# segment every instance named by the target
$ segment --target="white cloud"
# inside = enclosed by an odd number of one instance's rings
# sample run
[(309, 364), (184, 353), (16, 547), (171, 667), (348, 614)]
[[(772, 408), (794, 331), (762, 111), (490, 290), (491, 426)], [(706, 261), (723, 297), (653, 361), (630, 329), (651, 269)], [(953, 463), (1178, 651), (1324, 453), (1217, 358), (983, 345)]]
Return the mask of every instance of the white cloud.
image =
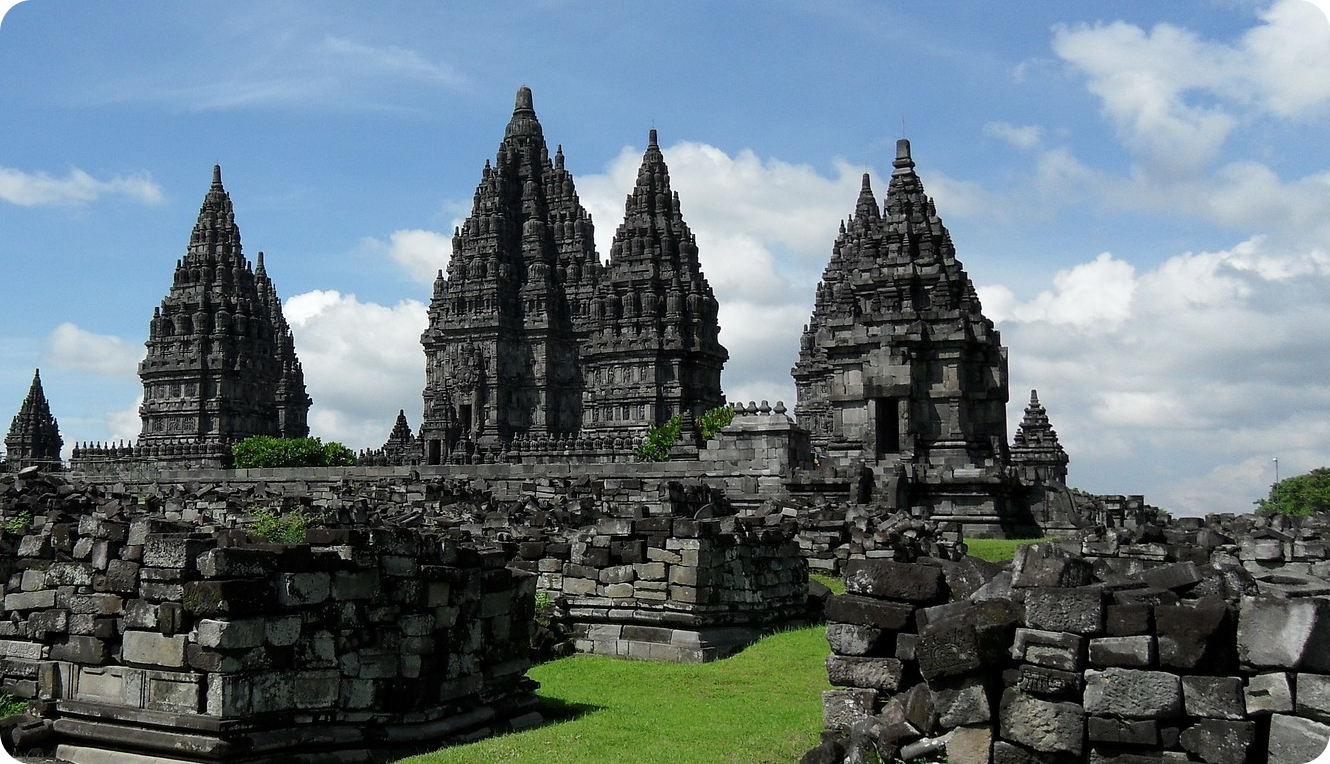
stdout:
[(71, 169), (65, 178), (56, 178), (44, 172), (28, 173), (12, 168), (0, 167), (0, 199), (24, 207), (47, 206), (82, 206), (93, 202), (104, 196), (119, 195), (144, 204), (159, 204), (164, 198), (159, 186), (146, 173), (129, 177), (116, 176), (106, 181), (98, 180), (81, 169)]
[(343, 38), (327, 36), (319, 47), (336, 59), (344, 59), (356, 69), (362, 72), (368, 70), (380, 72), (386, 75), (398, 75), (457, 88), (466, 85), (466, 79), (450, 66), (429, 61), (416, 52), (395, 46), (374, 47)]
[(391, 306), (360, 302), (355, 296), (330, 290), (317, 290), (288, 298), (283, 311), (291, 325), (310, 394), (314, 401), (310, 414), (312, 434), (328, 440), (339, 440), (355, 450), (378, 447), (386, 440), (399, 409), (405, 410), (414, 427), (419, 425), (421, 395), (424, 383), (424, 360), (419, 338), (426, 325), (426, 307), (416, 300), (406, 300)]
[[(987, 314), (997, 321), (1010, 351), (1012, 401), (1008, 421), (1014, 430), (1024, 404), (1023, 391), (1035, 387), (1072, 459), (1072, 484), (1088, 476), (1091, 490), (1130, 493), (1146, 483), (1148, 500), (1183, 514), (1247, 510), (1269, 485), (1269, 475), (1257, 480), (1255, 466), (1276, 456), (1309, 469), (1330, 461), (1330, 393), (1323, 381), (1330, 376), (1330, 300), (1330, 271), (1324, 251), (1276, 251), (1268, 240), (1256, 236), (1225, 251), (1181, 254), (1140, 273), (1108, 254), (1057, 274), (1052, 288), (1025, 302), (1001, 285), (979, 289)], [(1215, 479), (1215, 491), (1207, 489), (1203, 474)]]
[(57, 326), (47, 338), (43, 363), (59, 370), (90, 373), (131, 379), (137, 375), (137, 363), (146, 355), (143, 347), (131, 345), (119, 337), (92, 333), (68, 321)]
[(1004, 141), (1017, 148), (1024, 150), (1030, 150), (1039, 146), (1043, 139), (1043, 128), (1038, 125), (1017, 126), (1006, 122), (999, 121), (986, 123), (983, 128), (984, 134)]
[(432, 287), (439, 271), (446, 270), (452, 251), (452, 239), (450, 235), (422, 229), (404, 229), (393, 232), (386, 243), (372, 237), (362, 240), (362, 248), (389, 257), (400, 265), (419, 283)]

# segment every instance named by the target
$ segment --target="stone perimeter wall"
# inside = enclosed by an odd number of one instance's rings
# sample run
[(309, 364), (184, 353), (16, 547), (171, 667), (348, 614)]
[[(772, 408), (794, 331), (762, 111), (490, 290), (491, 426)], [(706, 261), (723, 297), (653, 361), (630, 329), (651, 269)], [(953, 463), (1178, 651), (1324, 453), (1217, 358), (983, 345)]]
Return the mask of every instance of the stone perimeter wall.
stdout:
[[(535, 723), (533, 684), (527, 679), (536, 577), (507, 567), (504, 553), (415, 529), (313, 530), (304, 544), (254, 544), (240, 531), (200, 531), (198, 526), (151, 518), (119, 519), (90, 504), (82, 515), (19, 502), (45, 520), (21, 538), (3, 581), (3, 619), (0, 623), (0, 686), (17, 697), (34, 699), (42, 724), (16, 733), (15, 742), (55, 734), (61, 758), (82, 762), (96, 749), (125, 751), (145, 761), (266, 761), (298, 750), (301, 761), (369, 761), (372, 751), (478, 737)], [(47, 498), (67, 506), (82, 496), (65, 484)]]
[[(1022, 548), (1011, 567), (977, 589), (952, 566), (856, 560), (847, 566), (846, 593), (828, 603), (828, 677), (839, 689), (824, 693), (824, 717), (829, 730), (822, 745), (804, 756), (804, 764), (861, 761), (869, 749), (904, 758), (944, 749), (952, 764), (1063, 762), (1150, 764), (1185, 760), (1224, 764), (1303, 764), (1321, 754), (1330, 738), (1330, 597), (1330, 588), (1292, 570), (1293, 578), (1262, 560), (1229, 560), (1227, 545), (1218, 544), (1215, 563), (1171, 560), (1173, 551), (1196, 555), (1161, 539), (1140, 550), (1123, 543), (1112, 558), (1090, 560), (1051, 543)], [(1300, 527), (1286, 543), (1314, 543), (1319, 530)], [(1165, 558), (1130, 573), (1117, 572), (1127, 560), (1131, 567), (1161, 551)], [(1236, 550), (1260, 548), (1263, 538), (1235, 542)], [(1224, 521), (1209, 528), (1222, 541)], [(1268, 521), (1239, 520), (1241, 527)]]

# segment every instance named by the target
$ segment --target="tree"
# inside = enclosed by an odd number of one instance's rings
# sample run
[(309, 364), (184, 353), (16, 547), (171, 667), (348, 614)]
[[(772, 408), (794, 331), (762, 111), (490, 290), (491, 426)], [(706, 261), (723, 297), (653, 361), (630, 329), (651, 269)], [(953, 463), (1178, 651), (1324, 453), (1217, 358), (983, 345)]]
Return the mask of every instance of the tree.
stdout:
[(232, 450), (235, 469), (274, 467), (303, 467), (348, 466), (355, 464), (355, 455), (349, 448), (338, 442), (323, 444), (319, 438), (306, 438), (292, 439), (267, 436), (254, 436), (237, 443)]
[(1330, 511), (1330, 468), (1322, 467), (1305, 474), (1292, 477), (1282, 480), (1273, 487), (1270, 498), (1258, 500), (1256, 503), (1261, 513), (1279, 513), (1288, 515), (1305, 516), (1321, 512)]

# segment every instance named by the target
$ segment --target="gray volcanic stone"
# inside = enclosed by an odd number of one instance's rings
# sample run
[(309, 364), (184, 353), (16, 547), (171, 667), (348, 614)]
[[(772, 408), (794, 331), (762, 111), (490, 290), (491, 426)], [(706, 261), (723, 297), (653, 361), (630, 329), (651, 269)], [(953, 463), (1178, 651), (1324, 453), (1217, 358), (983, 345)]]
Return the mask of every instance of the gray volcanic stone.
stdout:
[(1178, 675), (1163, 672), (1118, 668), (1109, 668), (1101, 671), (1092, 669), (1085, 671), (1086, 685), (1084, 695), (1085, 710), (1089, 714), (1141, 719), (1156, 718), (1168, 718), (1180, 715), (1183, 709), (1182, 685)]
[(1237, 643), (1239, 658), (1243, 664), (1259, 668), (1298, 669), (1316, 672), (1330, 672), (1330, 602), (1315, 598), (1293, 599), (1278, 599), (1270, 597), (1244, 597), (1241, 601), (1237, 631)]
[(887, 560), (850, 560), (845, 567), (845, 585), (847, 593), (922, 604), (935, 602), (946, 598), (946, 588), (943, 571), (935, 567), (913, 564), (898, 563)]
[(1103, 631), (1105, 607), (1101, 588), (1088, 586), (1076, 588), (1058, 588), (1046, 587), (1030, 589), (1025, 594), (1025, 626), (1034, 629), (1066, 632), (1088, 635), (1098, 634)]
[(1082, 668), (1081, 650), (1084, 640), (1080, 635), (1070, 633), (1026, 628), (1016, 628), (1010, 656), (1016, 660), (1065, 671), (1079, 672)]
[(1182, 680), (1185, 712), (1190, 716), (1234, 720), (1240, 720), (1246, 717), (1243, 680), (1238, 677), (1184, 676)]
[(1321, 756), (1327, 749), (1327, 742), (1330, 742), (1330, 726), (1308, 719), (1280, 714), (1275, 714), (1271, 719), (1268, 747), (1268, 764), (1306, 764)]
[(1142, 572), (1139, 577), (1149, 585), (1163, 589), (1178, 590), (1186, 590), (1201, 582), (1203, 578), (1200, 568), (1193, 562), (1179, 562), (1152, 568)]
[(951, 764), (990, 764), (993, 739), (992, 729), (988, 726), (962, 727), (954, 729), (946, 745), (947, 761)]
[(1292, 712), (1294, 709), (1292, 688), (1288, 675), (1282, 672), (1274, 672), (1254, 676), (1249, 679), (1244, 694), (1245, 705), (1247, 714), (1254, 715)]
[(1045, 753), (1065, 752), (1077, 756), (1082, 753), (1084, 732), (1084, 709), (1078, 704), (1047, 701), (1023, 693), (1012, 687), (1004, 693), (1000, 708), (1000, 733), (1003, 738)]
[(878, 692), (870, 689), (842, 689), (822, 692), (824, 726), (830, 729), (848, 730), (858, 721), (871, 715)]
[(1202, 719), (1181, 733), (1180, 742), (1183, 748), (1209, 764), (1246, 764), (1248, 751), (1255, 739), (1255, 723), (1248, 721), (1229, 721), (1213, 719)]
[(1017, 588), (1040, 587), (1053, 587), (1066, 588), (1083, 586), (1091, 582), (1093, 577), (1091, 563), (1068, 551), (1055, 541), (1020, 546), (1014, 555), (1012, 567), (1012, 585)]
[(831, 597), (825, 608), (825, 616), (829, 622), (847, 623), (896, 631), (904, 630), (909, 624), (915, 609), (910, 605), (883, 601), (857, 595), (846, 594)]
[(1081, 675), (1075, 672), (1065, 671), (1027, 664), (1023, 664), (1019, 669), (1016, 685), (1023, 691), (1029, 694), (1058, 699), (1080, 700), (1082, 687)]
[(1156, 643), (1154, 637), (1146, 635), (1134, 636), (1096, 638), (1089, 641), (1089, 664), (1098, 667), (1150, 667), (1156, 656)]
[(992, 718), (992, 711), (982, 675), (970, 675), (961, 677), (940, 680), (930, 684), (934, 706), (939, 716), (939, 723), (943, 728), (950, 729), (962, 726), (988, 723)]
[(1298, 673), (1296, 680), (1295, 694), (1296, 704), (1295, 708), (1298, 716), (1307, 717), (1323, 722), (1330, 723), (1330, 676), (1322, 674)]
[(831, 655), (826, 658), (828, 681), (835, 686), (873, 689), (888, 693), (896, 691), (900, 685), (903, 669), (902, 661), (892, 658), (879, 658)]
[(122, 652), (124, 663), (132, 664), (178, 668), (185, 665), (185, 650), (187, 639), (186, 635), (166, 636), (150, 632), (132, 631), (124, 633)]
[(1217, 598), (1204, 598), (1197, 601), (1175, 606), (1159, 606), (1154, 609), (1159, 661), (1161, 667), (1201, 673), (1222, 674), (1236, 670), (1236, 654), (1232, 647), (1234, 643), (1234, 624), (1230, 608), (1227, 603)]
[(1087, 739), (1092, 743), (1105, 743), (1120, 745), (1158, 746), (1160, 741), (1157, 720), (1149, 719), (1138, 720), (1091, 716), (1087, 718)]
[(878, 647), (883, 635), (883, 631), (877, 628), (853, 624), (837, 623), (828, 623), (827, 628), (827, 641), (832, 651), (839, 655), (861, 656), (869, 654)]

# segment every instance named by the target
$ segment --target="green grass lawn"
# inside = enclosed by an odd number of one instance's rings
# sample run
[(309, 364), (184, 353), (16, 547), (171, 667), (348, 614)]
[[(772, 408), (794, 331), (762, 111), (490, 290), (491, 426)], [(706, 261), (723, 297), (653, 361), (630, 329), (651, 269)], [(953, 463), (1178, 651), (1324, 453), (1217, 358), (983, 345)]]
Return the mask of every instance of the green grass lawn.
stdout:
[(1016, 549), (1020, 546), (1052, 540), (1046, 537), (1031, 539), (965, 539), (969, 554), (990, 562), (999, 562), (1013, 559)]
[(827, 682), (824, 658), (829, 653), (823, 624), (770, 635), (732, 658), (701, 665), (657, 663), (580, 655), (536, 666), (527, 675), (541, 683), (540, 698), (553, 706), (581, 712), (574, 718), (535, 729), (405, 759), (398, 764), (486, 764), (490, 762), (545, 764), (788, 764), (816, 745), (822, 730), (821, 691), (832, 688)]

